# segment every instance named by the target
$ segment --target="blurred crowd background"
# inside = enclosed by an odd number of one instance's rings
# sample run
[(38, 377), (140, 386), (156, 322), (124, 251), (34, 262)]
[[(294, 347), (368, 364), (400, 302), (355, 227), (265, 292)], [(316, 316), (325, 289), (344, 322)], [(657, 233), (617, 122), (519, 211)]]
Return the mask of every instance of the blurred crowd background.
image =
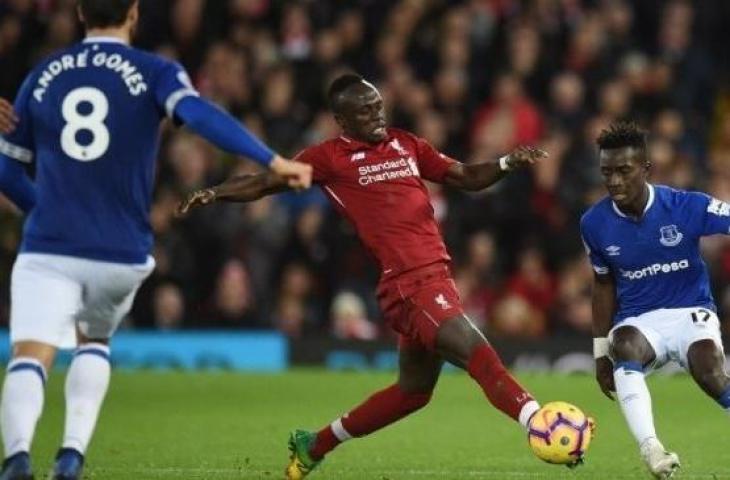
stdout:
[[(430, 184), (434, 209), (452, 255), (455, 277), (469, 316), (492, 337), (537, 337), (558, 334), (590, 336), (590, 293), (592, 274), (579, 238), (578, 219), (590, 204), (603, 196), (594, 141), (599, 131), (615, 119), (635, 119), (651, 132), (650, 152), (655, 183), (705, 191), (730, 201), (730, 56), (727, 51), (730, 5), (726, 0), (522, 0), (302, 0), (141, 0), (141, 21), (135, 45), (176, 59), (185, 66), (199, 92), (232, 113), (281, 154), (293, 157), (299, 149), (337, 134), (337, 128), (326, 109), (324, 91), (334, 75), (353, 69), (374, 82), (384, 95), (391, 125), (415, 131), (448, 155), (468, 163), (496, 158), (519, 144), (536, 144), (550, 153), (550, 158), (531, 171), (515, 174), (487, 191), (469, 195)], [(368, 339), (386, 336), (373, 294), (379, 273), (347, 223), (334, 213), (317, 187), (303, 194), (284, 194), (247, 205), (218, 204), (176, 220), (174, 208), (185, 193), (257, 167), (222, 153), (184, 130), (165, 124), (152, 219), (157, 238), (154, 254), (158, 268), (140, 292), (127, 327), (162, 329), (198, 328), (277, 329), (292, 337), (315, 335)], [(0, 95), (12, 99), (26, 73), (40, 58), (81, 38), (73, 0), (1, 0), (0, 5)], [(22, 220), (7, 201), (0, 206), (0, 317), (7, 323), (9, 274), (17, 248)], [(703, 243), (723, 319), (730, 317), (730, 242), (717, 236)]]

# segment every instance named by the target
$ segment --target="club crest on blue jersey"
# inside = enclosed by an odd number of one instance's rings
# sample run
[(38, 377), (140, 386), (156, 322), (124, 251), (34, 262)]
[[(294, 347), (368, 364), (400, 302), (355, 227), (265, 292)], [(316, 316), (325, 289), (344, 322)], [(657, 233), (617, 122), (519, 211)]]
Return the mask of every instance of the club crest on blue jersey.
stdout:
[(660, 227), (660, 243), (665, 246), (670, 247), (677, 246), (681, 242), (683, 238), (683, 234), (681, 233), (676, 225), (669, 225)]

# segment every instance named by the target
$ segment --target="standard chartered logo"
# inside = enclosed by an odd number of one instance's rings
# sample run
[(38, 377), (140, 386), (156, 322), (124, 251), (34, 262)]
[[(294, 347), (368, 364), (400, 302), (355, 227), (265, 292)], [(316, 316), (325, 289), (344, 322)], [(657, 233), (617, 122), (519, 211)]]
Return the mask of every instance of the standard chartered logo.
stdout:
[(630, 280), (636, 280), (657, 275), (679, 271), (689, 268), (689, 262), (686, 258), (677, 262), (665, 263), (657, 263), (649, 265), (637, 270), (631, 271), (621, 270), (622, 276)]

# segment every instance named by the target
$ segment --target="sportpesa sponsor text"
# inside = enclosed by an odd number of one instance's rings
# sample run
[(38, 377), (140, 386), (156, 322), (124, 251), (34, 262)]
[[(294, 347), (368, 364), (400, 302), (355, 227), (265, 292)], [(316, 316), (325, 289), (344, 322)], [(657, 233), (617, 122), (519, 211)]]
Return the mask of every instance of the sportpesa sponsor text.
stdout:
[(683, 270), (689, 268), (689, 259), (684, 259), (679, 261), (668, 263), (657, 263), (643, 267), (643, 268), (632, 271), (621, 270), (621, 275), (630, 280), (636, 280), (657, 275)]

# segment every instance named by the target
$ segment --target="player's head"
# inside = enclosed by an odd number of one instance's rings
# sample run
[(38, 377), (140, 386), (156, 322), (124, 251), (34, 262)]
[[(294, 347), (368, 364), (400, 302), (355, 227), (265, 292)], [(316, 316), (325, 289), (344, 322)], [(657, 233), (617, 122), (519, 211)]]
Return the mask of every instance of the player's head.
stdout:
[(96, 29), (117, 28), (127, 29), (131, 38), (136, 29), (138, 18), (138, 0), (78, 0), (78, 11), (80, 20), (83, 22), (86, 30)]
[(330, 86), (327, 94), (328, 102), (337, 122), (343, 130), (345, 134), (357, 140), (369, 143), (378, 143), (387, 137), (386, 128), (385, 112), (382, 98), (378, 90), (370, 83), (364, 80), (361, 76), (354, 74), (345, 74), (335, 79)]
[(643, 196), (651, 164), (648, 158), (647, 149), (647, 133), (634, 122), (616, 122), (601, 132), (597, 140), (601, 175), (610, 196), (619, 207), (635, 205)]

